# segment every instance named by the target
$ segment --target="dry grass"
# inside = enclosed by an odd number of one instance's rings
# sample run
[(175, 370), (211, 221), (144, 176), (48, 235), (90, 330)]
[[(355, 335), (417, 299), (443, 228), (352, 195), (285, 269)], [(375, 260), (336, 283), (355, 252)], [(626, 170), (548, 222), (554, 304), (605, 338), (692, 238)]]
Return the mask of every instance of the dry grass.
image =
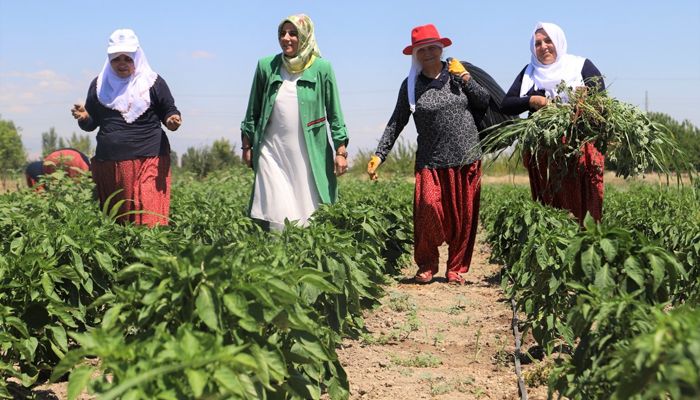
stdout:
[(23, 180), (17, 179), (0, 179), (0, 194), (17, 191), (25, 184)]

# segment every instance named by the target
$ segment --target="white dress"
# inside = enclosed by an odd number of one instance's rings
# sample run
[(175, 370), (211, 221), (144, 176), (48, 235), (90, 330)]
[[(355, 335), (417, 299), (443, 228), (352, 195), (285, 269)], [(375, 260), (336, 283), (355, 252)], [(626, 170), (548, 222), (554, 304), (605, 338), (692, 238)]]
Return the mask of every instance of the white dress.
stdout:
[(296, 221), (298, 225), (307, 226), (311, 215), (318, 207), (320, 199), (314, 180), (299, 114), (296, 83), (301, 74), (291, 74), (283, 67), (281, 73), (283, 81), (278, 91), (273, 108), (261, 145), (257, 168), (251, 212), (251, 217), (270, 222), (270, 229), (283, 230), (285, 219)]

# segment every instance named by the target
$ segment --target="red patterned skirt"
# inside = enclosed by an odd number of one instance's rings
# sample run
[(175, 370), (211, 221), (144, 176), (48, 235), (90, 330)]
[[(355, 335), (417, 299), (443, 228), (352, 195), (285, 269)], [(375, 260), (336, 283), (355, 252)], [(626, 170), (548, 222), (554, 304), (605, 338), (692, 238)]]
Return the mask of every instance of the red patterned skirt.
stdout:
[(564, 175), (558, 173), (556, 166), (550, 165), (549, 170), (545, 160), (540, 159), (538, 163), (533, 162), (533, 157), (526, 153), (524, 157), (525, 166), (528, 170), (532, 199), (550, 206), (570, 211), (581, 225), (588, 211), (597, 222), (601, 221), (604, 189), (603, 177), (604, 167), (604, 155), (597, 150), (593, 144), (587, 142), (582, 149), (582, 154), (577, 161), (568, 167), (568, 172)]
[(464, 273), (469, 270), (476, 234), (480, 201), (481, 160), (471, 164), (459, 167), (435, 169), (425, 168), (415, 173), (416, 180), (414, 198), (414, 258), (419, 268), (419, 272), (430, 271), (434, 274), (438, 272), (439, 253), (438, 248), (445, 241), (448, 245), (447, 275)]
[(119, 217), (120, 223), (129, 221), (137, 224), (152, 227), (156, 225), (168, 225), (168, 219), (170, 204), (170, 185), (171, 181), (170, 158), (169, 154), (155, 157), (147, 157), (130, 160), (116, 161), (92, 160), (92, 172), (93, 178), (96, 183), (100, 206), (103, 207), (108, 197), (117, 191), (122, 190), (109, 201), (111, 205), (121, 200), (125, 200), (120, 208)]

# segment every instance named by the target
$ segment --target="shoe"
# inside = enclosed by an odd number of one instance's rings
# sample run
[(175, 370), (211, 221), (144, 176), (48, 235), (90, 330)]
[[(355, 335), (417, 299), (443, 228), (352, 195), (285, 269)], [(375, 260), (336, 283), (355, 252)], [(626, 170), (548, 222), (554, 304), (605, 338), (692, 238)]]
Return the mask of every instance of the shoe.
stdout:
[(414, 281), (418, 283), (423, 283), (423, 284), (432, 282), (433, 278), (433, 274), (432, 271), (428, 270), (427, 271), (419, 272), (414, 276)]
[(460, 285), (464, 285), (466, 282), (464, 278), (459, 273), (455, 272), (448, 272), (446, 276), (447, 278), (448, 283), (453, 284)]

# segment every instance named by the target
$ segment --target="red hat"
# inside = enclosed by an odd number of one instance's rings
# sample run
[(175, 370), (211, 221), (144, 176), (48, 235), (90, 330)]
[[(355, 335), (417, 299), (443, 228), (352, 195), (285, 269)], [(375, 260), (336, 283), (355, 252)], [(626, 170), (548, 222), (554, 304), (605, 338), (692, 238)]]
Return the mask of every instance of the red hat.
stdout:
[(412, 44), (403, 49), (403, 54), (411, 56), (414, 46), (418, 46), (436, 42), (441, 42), (446, 47), (451, 45), (452, 41), (448, 38), (445, 37), (441, 38), (437, 30), (433, 24), (426, 24), (428, 25), (419, 26), (412, 29), (411, 36)]

